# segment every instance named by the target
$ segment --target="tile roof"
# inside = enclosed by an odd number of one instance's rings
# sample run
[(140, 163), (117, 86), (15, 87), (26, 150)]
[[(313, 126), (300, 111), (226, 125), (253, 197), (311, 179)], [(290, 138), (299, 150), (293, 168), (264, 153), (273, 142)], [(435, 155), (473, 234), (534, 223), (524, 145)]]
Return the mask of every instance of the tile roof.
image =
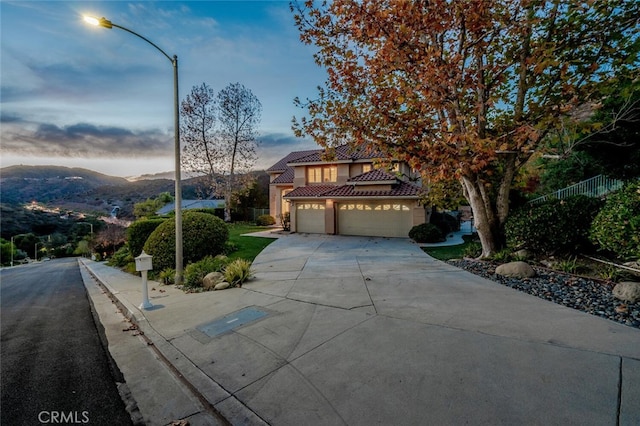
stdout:
[(300, 197), (311, 198), (318, 197), (322, 196), (325, 192), (330, 191), (336, 188), (336, 186), (330, 186), (323, 185), (319, 186), (305, 186), (296, 188), (282, 198), (302, 198)]
[(379, 198), (402, 197), (418, 197), (420, 194), (422, 189), (415, 185), (401, 181), (399, 184), (395, 185), (389, 190), (368, 190), (364, 191), (356, 190), (356, 185), (345, 185), (335, 188), (334, 190), (323, 193), (322, 197), (330, 198), (347, 197), (364, 197)]
[(420, 195), (422, 188), (407, 182), (400, 182), (389, 190), (375, 190), (357, 191), (353, 184), (338, 186), (312, 186), (298, 187), (282, 198), (346, 198), (356, 197), (360, 198), (364, 197), (371, 198), (416, 197)]
[[(354, 150), (347, 145), (342, 145), (335, 148), (335, 161), (354, 161), (360, 159), (375, 159), (381, 157), (380, 153), (373, 153), (365, 148), (358, 148)], [(289, 163), (307, 163), (324, 162), (323, 157), (324, 149), (320, 149), (305, 156), (303, 156), (290, 160)]]
[(287, 163), (298, 159), (299, 158), (307, 156), (314, 153), (319, 150), (307, 150), (305, 151), (295, 151), (290, 153), (275, 164), (266, 170), (269, 172), (273, 172), (284, 171), (288, 169)]
[(352, 182), (370, 182), (391, 181), (395, 182), (399, 180), (392, 174), (380, 169), (375, 169), (370, 171), (351, 178), (347, 181)]
[(272, 184), (292, 184), (294, 179), (294, 170), (292, 167), (288, 167), (283, 173), (270, 182)]

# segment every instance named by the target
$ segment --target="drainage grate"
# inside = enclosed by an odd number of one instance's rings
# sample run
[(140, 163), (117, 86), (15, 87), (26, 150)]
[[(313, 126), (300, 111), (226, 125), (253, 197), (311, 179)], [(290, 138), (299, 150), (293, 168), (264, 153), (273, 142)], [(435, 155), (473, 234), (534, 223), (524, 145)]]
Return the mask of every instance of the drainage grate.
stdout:
[(268, 313), (255, 307), (248, 307), (225, 316), (212, 322), (196, 327), (196, 329), (210, 337), (214, 337), (264, 317), (268, 315)]

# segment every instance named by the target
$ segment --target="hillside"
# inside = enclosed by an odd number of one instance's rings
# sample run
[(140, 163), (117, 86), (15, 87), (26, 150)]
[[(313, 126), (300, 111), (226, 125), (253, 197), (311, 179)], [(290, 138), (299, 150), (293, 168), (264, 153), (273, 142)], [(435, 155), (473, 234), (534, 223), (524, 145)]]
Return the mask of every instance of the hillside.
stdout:
[[(86, 169), (54, 166), (11, 166), (0, 169), (0, 202), (5, 205), (20, 206), (35, 201), (41, 204), (67, 211), (72, 211), (108, 215), (115, 205), (120, 207), (120, 217), (133, 219), (133, 204), (158, 196), (160, 193), (167, 192), (173, 195), (175, 191), (174, 180), (155, 177), (149, 179), (130, 181), (124, 178), (110, 176)], [(199, 183), (197, 178), (183, 179), (182, 190), (183, 199), (200, 199), (198, 189)], [(261, 191), (268, 193), (268, 176), (263, 172), (255, 172), (259, 179)]]
[(53, 166), (12, 166), (0, 169), (0, 191), (2, 203), (21, 204), (32, 201), (36, 201), (44, 203), (59, 199), (63, 199), (73, 194), (83, 193), (102, 186), (119, 185), (126, 185), (127, 179), (109, 176), (85, 169)]

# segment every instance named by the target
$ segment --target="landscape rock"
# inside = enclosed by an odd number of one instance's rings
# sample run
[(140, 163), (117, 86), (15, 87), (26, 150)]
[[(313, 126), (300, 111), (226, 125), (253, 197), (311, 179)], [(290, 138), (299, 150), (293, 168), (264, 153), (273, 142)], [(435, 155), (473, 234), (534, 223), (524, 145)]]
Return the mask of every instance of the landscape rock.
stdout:
[(531, 266), (525, 262), (521, 261), (515, 261), (517, 262), (512, 262), (501, 265), (496, 268), (495, 273), (502, 276), (520, 278), (529, 278), (535, 276), (535, 272)]
[(224, 275), (220, 272), (211, 272), (204, 277), (203, 282), (203, 288), (207, 290), (209, 290), (213, 288), (218, 284), (224, 281)]
[(640, 302), (640, 282), (621, 282), (616, 284), (613, 290), (613, 294), (617, 299), (633, 303)]
[(222, 290), (228, 288), (229, 288), (230, 285), (231, 284), (225, 281), (224, 281), (215, 285), (214, 290)]

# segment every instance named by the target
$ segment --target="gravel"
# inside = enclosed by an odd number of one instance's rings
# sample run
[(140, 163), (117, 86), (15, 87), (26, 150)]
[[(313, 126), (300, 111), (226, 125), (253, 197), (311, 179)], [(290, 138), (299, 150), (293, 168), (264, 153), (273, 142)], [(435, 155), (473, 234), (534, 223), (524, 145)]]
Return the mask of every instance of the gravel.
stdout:
[(485, 261), (465, 259), (448, 261), (450, 264), (501, 284), (555, 303), (608, 319), (631, 327), (640, 328), (640, 303), (630, 303), (618, 300), (611, 293), (614, 284), (558, 272), (534, 266), (536, 276), (532, 278), (510, 278), (494, 274), (497, 265)]

